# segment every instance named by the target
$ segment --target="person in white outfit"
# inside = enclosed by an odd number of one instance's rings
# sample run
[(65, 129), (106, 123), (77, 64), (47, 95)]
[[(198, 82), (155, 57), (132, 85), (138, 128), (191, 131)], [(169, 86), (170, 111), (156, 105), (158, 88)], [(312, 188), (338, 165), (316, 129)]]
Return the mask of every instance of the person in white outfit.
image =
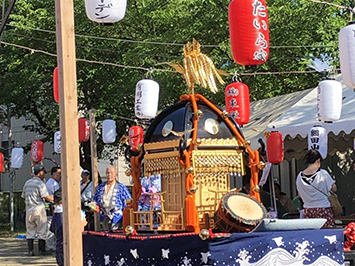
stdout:
[[(46, 183), (46, 187), (49, 195), (53, 197), (55, 192), (60, 189), (61, 175), (61, 168), (58, 166), (56, 166), (51, 168), (51, 176)], [(49, 229), (51, 224), (53, 213), (53, 207), (51, 203), (49, 209), (47, 209), (47, 233), (46, 250), (53, 251), (55, 251), (56, 247), (56, 240), (55, 236)]]
[(33, 170), (33, 177), (26, 182), (23, 188), (22, 192), (21, 197), (25, 199), (26, 209), (26, 236), (28, 244), (28, 256), (34, 256), (33, 246), (36, 233), (38, 235), (39, 255), (46, 255), (45, 247), (47, 235), (47, 218), (44, 200), (53, 202), (53, 197), (49, 195), (45, 185), (44, 180), (46, 172), (43, 166), (39, 165), (36, 165)]

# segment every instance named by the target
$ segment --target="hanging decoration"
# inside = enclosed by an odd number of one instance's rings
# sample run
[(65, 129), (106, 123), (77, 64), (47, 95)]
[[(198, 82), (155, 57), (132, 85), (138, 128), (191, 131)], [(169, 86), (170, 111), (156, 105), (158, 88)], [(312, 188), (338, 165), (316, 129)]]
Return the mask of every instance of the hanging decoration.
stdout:
[(319, 120), (327, 122), (335, 121), (340, 119), (342, 106), (342, 84), (335, 80), (324, 80), (319, 83), (317, 93), (317, 115)]
[(42, 141), (36, 140), (37, 141), (33, 141), (31, 147), (31, 161), (35, 163), (38, 163), (42, 161), (43, 157), (44, 143)]
[(11, 154), (11, 167), (14, 168), (21, 168), (23, 164), (23, 160), (24, 152), (23, 148), (13, 148)]
[(263, 63), (268, 59), (269, 53), (269, 39), (268, 16), (266, 2), (263, 0), (233, 0), (229, 5), (229, 23), (231, 46), (233, 57), (236, 63), (244, 66), (253, 65), (258, 65)]
[(139, 126), (131, 126), (129, 130), (129, 146), (130, 146), (132, 151), (136, 151), (140, 150), (140, 146), (142, 145), (144, 141), (143, 132), (143, 128)]
[(102, 135), (104, 144), (105, 143), (111, 143), (115, 142), (116, 138), (116, 123), (114, 120), (110, 119), (107, 119), (103, 121), (102, 130)]
[(350, 22), (347, 26), (340, 30), (339, 37), (339, 43), (340, 65), (343, 82), (346, 86), (355, 89), (355, 22)]
[(126, 12), (127, 0), (85, 0), (85, 6), (87, 17), (91, 20), (98, 23), (107, 24), (111, 24), (118, 21), (122, 20), (124, 17)]
[(240, 82), (234, 82), (230, 84), (225, 88), (225, 98), (226, 110), (233, 118), (239, 125), (243, 125), (249, 122), (250, 112), (249, 87), (245, 84)]
[(283, 161), (284, 157), (284, 146), (282, 134), (276, 131), (273, 131), (267, 134), (267, 158), (269, 162), (273, 164), (277, 164)]
[(54, 152), (59, 153), (61, 153), (61, 136), (60, 131), (56, 131), (54, 134)]
[(1, 174), (4, 170), (4, 157), (3, 153), (0, 153), (0, 172)]
[(88, 119), (86, 118), (79, 118), (78, 123), (80, 124), (78, 125), (79, 131), (79, 142), (85, 142), (89, 140), (90, 136), (90, 123)]
[(58, 72), (58, 68), (57, 66), (54, 70), (53, 75), (53, 91), (54, 99), (58, 104), (59, 102), (59, 81)]
[(159, 93), (159, 85), (156, 81), (149, 79), (143, 79), (138, 82), (136, 86), (135, 97), (135, 114), (138, 118), (143, 119), (151, 119), (155, 117), (158, 109)]
[(192, 45), (189, 41), (184, 47), (183, 50), (184, 53), (183, 66), (177, 63), (167, 63), (183, 76), (189, 89), (189, 94), (194, 94), (194, 84), (199, 85), (204, 88), (209, 88), (215, 94), (218, 90), (215, 80), (215, 76), (221, 85), (225, 84), (220, 75), (228, 76), (229, 74), (216, 68), (213, 62), (207, 55), (203, 54), (200, 50), (201, 46), (197, 40), (193, 39)]
[(324, 160), (327, 156), (328, 142), (327, 130), (320, 125), (314, 125), (310, 130), (308, 134), (308, 149), (314, 149), (318, 150)]

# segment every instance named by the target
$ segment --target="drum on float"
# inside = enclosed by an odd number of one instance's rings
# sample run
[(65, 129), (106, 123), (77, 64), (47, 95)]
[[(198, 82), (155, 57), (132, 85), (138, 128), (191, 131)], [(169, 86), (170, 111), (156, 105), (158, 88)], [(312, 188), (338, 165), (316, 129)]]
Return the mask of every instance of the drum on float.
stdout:
[(262, 204), (252, 197), (246, 194), (233, 192), (229, 192), (223, 196), (219, 207), (214, 216), (216, 226), (219, 231), (231, 233), (232, 232), (249, 232), (253, 230), (266, 216), (266, 209)]

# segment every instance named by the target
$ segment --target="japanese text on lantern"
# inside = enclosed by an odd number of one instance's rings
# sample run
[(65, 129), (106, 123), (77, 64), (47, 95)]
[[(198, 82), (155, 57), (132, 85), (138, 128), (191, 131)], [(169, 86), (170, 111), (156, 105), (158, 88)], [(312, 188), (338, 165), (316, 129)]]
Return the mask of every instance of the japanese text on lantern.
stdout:
[(257, 0), (255, 0), (253, 4), (252, 3), (253, 9), (253, 16), (255, 17), (253, 21), (253, 27), (258, 30), (259, 30), (255, 44), (258, 47), (260, 47), (260, 49), (254, 52), (254, 60), (259, 60), (266, 61), (268, 54), (266, 50), (264, 50), (268, 48), (268, 43), (264, 34), (263, 31), (266, 32), (267, 30), (267, 21), (263, 18), (267, 18), (266, 8), (263, 4), (263, 3)]
[(109, 10), (113, 5), (110, 1), (108, 4), (106, 0), (106, 3), (105, 0), (100, 0), (100, 3), (98, 3), (96, 8), (94, 9), (96, 10), (95, 14), (98, 20), (99, 19), (104, 19), (110, 16), (110, 12)]
[(233, 118), (235, 120), (239, 118), (239, 113), (238, 108), (240, 107), (236, 98), (239, 94), (239, 90), (238, 89), (234, 87), (230, 87), (227, 92), (227, 96), (231, 96), (233, 97), (229, 99), (229, 105), (231, 109), (230, 114)]
[(142, 102), (141, 100), (143, 96), (142, 86), (139, 82), (139, 84), (137, 84), (136, 95), (135, 100), (136, 114), (137, 116), (141, 116), (143, 115), (142, 110)]
[(312, 143), (311, 147), (312, 149), (316, 149), (318, 150), (320, 148), (319, 143), (319, 139), (320, 133), (319, 135), (319, 130), (315, 130), (315, 129), (310, 131), (311, 143)]

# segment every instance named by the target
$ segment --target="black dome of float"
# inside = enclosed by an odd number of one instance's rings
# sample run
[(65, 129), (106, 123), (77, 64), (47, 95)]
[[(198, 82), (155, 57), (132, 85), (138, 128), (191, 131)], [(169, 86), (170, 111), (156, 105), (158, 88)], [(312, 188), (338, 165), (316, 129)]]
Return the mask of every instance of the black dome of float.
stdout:
[[(171, 133), (164, 137), (163, 134), (163, 129), (168, 121), (172, 121), (172, 130), (179, 133), (191, 130), (193, 127), (193, 111), (191, 103), (188, 101), (183, 101), (168, 107), (161, 112), (152, 122), (146, 132), (145, 136), (144, 143), (158, 142), (179, 139), (179, 137)], [(197, 133), (198, 138), (205, 138), (220, 139), (233, 138), (235, 137), (228, 126), (219, 115), (202, 101), (197, 101), (198, 109), (203, 112), (203, 116), (199, 119), (198, 134)], [(218, 133), (212, 134), (206, 131), (204, 126), (207, 119), (211, 119), (216, 120), (219, 127)], [(187, 132), (184, 136), (185, 140), (192, 137), (192, 132)], [(232, 119), (230, 119), (234, 122), (234, 126), (241, 132), (238, 124)], [(221, 110), (223, 109), (217, 107)]]

